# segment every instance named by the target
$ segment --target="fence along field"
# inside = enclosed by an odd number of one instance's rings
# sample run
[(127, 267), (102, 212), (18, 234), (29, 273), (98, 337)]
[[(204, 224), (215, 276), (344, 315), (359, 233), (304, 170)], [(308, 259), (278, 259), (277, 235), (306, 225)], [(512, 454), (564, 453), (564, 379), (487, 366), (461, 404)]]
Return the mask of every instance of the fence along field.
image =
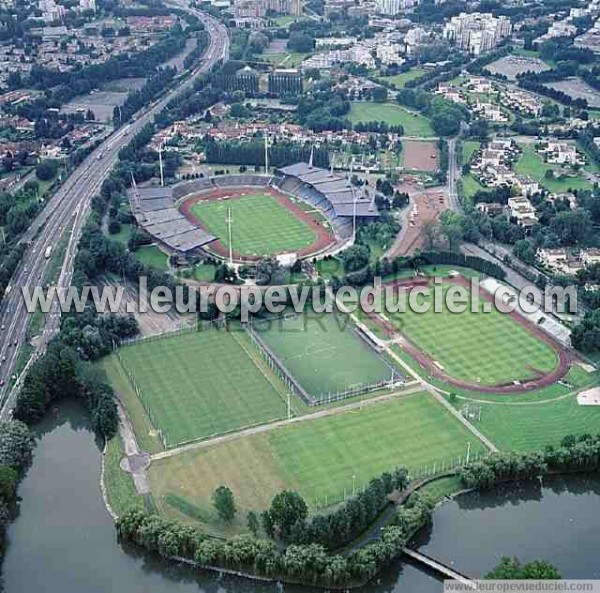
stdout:
[[(149, 468), (149, 475), (155, 499), (160, 508), (169, 515), (180, 517), (179, 510), (169, 503), (170, 495), (175, 493), (197, 509), (207, 527), (218, 532), (226, 529), (228, 534), (246, 530), (246, 514), (248, 510), (263, 511), (276, 493), (286, 488), (296, 490), (304, 497), (313, 511), (338, 503), (361, 489), (372, 478), (401, 466), (406, 467), (416, 476), (464, 464), (468, 450), (471, 460), (486, 453), (483, 446), (468, 430), (429, 394), (421, 392), (399, 397), (362, 408), (283, 427), (182, 453), (169, 458), (154, 461)], [(211, 500), (212, 493), (220, 484), (230, 487), (235, 495), (238, 512), (232, 526), (224, 525), (215, 515)]]
[(245, 349), (242, 340), (247, 339), (242, 331), (237, 334), (221, 329), (210, 329), (198, 332), (193, 329), (176, 335), (143, 340), (133, 344), (122, 346), (116, 354), (155, 429), (160, 432), (164, 446), (169, 447), (254, 425), (285, 418), (287, 414), (287, 399), (278, 391), (275, 377), (271, 377), (256, 365), (248, 351), (252, 346), (249, 341)]
[(283, 374), (290, 377), (289, 382), (283, 377), (284, 382), (291, 384), (308, 404), (336, 401), (385, 387), (391, 387), (403, 379), (401, 373), (389, 363), (367, 343), (367, 338), (361, 338), (356, 328), (347, 316), (340, 314), (322, 314), (306, 311), (302, 314), (290, 313), (270, 320), (254, 322), (251, 330), (256, 338), (258, 349), (264, 344), (270, 358), (275, 358), (275, 366), (283, 370)]

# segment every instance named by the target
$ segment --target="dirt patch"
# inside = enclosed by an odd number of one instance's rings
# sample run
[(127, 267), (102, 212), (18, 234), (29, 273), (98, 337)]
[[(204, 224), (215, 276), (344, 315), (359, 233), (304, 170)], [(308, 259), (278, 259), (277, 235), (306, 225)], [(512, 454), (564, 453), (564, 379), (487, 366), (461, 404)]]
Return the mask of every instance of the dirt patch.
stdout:
[(404, 169), (409, 171), (430, 172), (434, 172), (438, 170), (439, 166), (439, 152), (436, 142), (417, 141), (411, 140), (405, 140), (403, 143)]
[(427, 226), (435, 224), (442, 212), (448, 209), (446, 191), (442, 188), (433, 188), (414, 193), (414, 189), (410, 192), (411, 202), (405, 223), (401, 231), (399, 239), (395, 244), (390, 254), (391, 258), (403, 255), (410, 255), (417, 250), (427, 248), (427, 235), (425, 231)]
[[(408, 354), (431, 376), (457, 388), (483, 393), (498, 394), (513, 394), (524, 393), (553, 385), (567, 374), (571, 364), (571, 355), (565, 348), (536, 326), (514, 310), (510, 315), (512, 319), (554, 350), (559, 362), (553, 371), (546, 373), (538, 372), (538, 376), (518, 384), (513, 383), (488, 386), (457, 379), (449, 375), (439, 368), (432, 357), (403, 335), (398, 343), (402, 349)], [(372, 312), (368, 317), (390, 336), (397, 338), (400, 333), (396, 326), (391, 322), (384, 319)], [(404, 281), (396, 281), (388, 285), (408, 290), (414, 287), (424, 285), (422, 280), (411, 279)], [(466, 278), (459, 276), (445, 282), (470, 288), (470, 281)], [(482, 288), (480, 292), (480, 297), (493, 304), (493, 296)]]
[[(193, 224), (208, 232), (211, 232), (192, 212), (193, 206), (199, 202), (219, 200), (225, 198), (234, 199), (240, 197), (259, 193), (268, 195), (274, 198), (297, 218), (301, 220), (315, 232), (317, 239), (310, 245), (296, 252), (299, 258), (311, 256), (335, 244), (337, 239), (334, 234), (328, 230), (318, 221), (291, 201), (287, 196), (271, 187), (231, 188), (214, 189), (202, 194), (196, 194), (184, 199), (179, 208), (183, 215)], [(229, 254), (227, 245), (219, 240), (210, 244), (210, 251), (223, 258), (227, 258)], [(236, 261), (258, 261), (262, 257), (245, 255), (235, 252), (233, 256)]]

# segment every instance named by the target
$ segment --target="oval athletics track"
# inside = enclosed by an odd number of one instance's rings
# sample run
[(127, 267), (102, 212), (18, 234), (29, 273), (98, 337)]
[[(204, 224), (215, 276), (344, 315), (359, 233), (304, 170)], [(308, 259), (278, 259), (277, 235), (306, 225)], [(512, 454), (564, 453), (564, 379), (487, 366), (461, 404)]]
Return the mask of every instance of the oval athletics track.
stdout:
[[(513, 320), (546, 344), (555, 352), (558, 362), (554, 370), (518, 384), (511, 383), (498, 385), (483, 385), (454, 378), (439, 368), (432, 357), (399, 332), (395, 325), (372, 313), (367, 316), (390, 336), (402, 335), (402, 342), (398, 345), (433, 377), (457, 388), (481, 393), (498, 394), (512, 394), (525, 393), (553, 385), (568, 373), (572, 361), (570, 352), (544, 332), (514, 310), (509, 314)], [(394, 286), (408, 288), (425, 285), (429, 282), (423, 279), (391, 282)], [(452, 283), (461, 284), (468, 288), (470, 284), (466, 278), (460, 276), (452, 279)], [(480, 296), (493, 304), (493, 297), (486, 290), (481, 290)]]
[[(205, 193), (195, 194), (183, 199), (179, 207), (183, 215), (193, 224), (210, 234), (210, 230), (192, 212), (193, 206), (199, 202), (219, 200), (226, 198), (230, 199), (260, 193), (273, 197), (281, 205), (293, 214), (315, 232), (316, 238), (312, 244), (295, 252), (301, 258), (316, 254), (335, 244), (336, 240), (335, 235), (294, 203), (284, 194), (270, 187), (239, 187), (237, 188), (223, 188), (210, 190)], [(227, 246), (219, 239), (210, 245), (210, 250), (222, 258), (227, 258), (229, 254)], [(233, 256), (235, 260), (258, 261), (262, 257), (242, 254), (234, 251)]]

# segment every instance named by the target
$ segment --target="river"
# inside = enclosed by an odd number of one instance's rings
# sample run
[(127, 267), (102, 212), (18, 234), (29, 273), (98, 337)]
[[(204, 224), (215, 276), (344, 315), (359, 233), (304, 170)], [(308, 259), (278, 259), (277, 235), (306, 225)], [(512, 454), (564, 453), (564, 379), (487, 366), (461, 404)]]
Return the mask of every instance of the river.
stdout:
[[(117, 543), (114, 525), (103, 504), (99, 487), (101, 455), (100, 446), (94, 439), (83, 411), (76, 403), (61, 403), (36, 429), (39, 440), (33, 464), (19, 490), (22, 499), (20, 515), (9, 530), (9, 544), (4, 563), (4, 590), (8, 593), (39, 591), (46, 593), (82, 592), (89, 593), (177, 593), (198, 592), (273, 593), (281, 591), (280, 587), (202, 572), (168, 563)], [(503, 555), (515, 555), (524, 561), (541, 558), (550, 561), (568, 578), (600, 578), (600, 568), (595, 551), (600, 544), (600, 515), (598, 511), (600, 481), (584, 477), (570, 477), (527, 486), (516, 490), (507, 488), (488, 495), (466, 494), (436, 509), (432, 527), (418, 535), (414, 543), (422, 551), (454, 566), (458, 571), (478, 578), (492, 568)], [(442, 585), (438, 579), (409, 564), (397, 562), (376, 581), (363, 589), (364, 593), (402, 592), (417, 593), (441, 593)], [(303, 587), (284, 587), (290, 593), (308, 590)]]

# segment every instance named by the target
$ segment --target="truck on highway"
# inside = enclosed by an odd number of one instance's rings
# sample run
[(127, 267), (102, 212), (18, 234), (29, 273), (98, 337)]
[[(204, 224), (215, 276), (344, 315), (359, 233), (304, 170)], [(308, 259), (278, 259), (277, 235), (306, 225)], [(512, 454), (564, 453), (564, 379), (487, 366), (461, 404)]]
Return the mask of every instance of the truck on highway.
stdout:
[(52, 251), (52, 246), (50, 245), (46, 248), (44, 256), (47, 259), (49, 259), (51, 255)]

